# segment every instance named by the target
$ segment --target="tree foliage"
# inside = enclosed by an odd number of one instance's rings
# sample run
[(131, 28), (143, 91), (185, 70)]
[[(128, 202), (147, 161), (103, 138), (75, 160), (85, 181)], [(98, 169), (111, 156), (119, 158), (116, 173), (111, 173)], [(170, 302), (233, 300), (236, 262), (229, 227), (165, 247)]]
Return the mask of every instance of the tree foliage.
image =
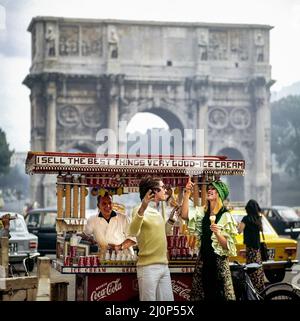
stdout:
[(7, 173), (9, 170), (10, 160), (12, 155), (14, 151), (9, 149), (9, 144), (7, 143), (6, 136), (5, 132), (0, 128), (0, 175)]
[(272, 153), (274, 153), (279, 165), (284, 168), (286, 172), (295, 177), (300, 177), (300, 96), (288, 96), (272, 103), (271, 112), (272, 135), (271, 142), (271, 147)]

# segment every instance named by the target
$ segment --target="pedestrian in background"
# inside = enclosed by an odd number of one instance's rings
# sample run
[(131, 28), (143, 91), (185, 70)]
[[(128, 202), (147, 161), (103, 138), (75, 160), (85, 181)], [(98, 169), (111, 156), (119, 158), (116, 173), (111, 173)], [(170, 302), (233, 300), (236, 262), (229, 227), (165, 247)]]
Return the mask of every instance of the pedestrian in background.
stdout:
[[(250, 199), (245, 207), (247, 214), (242, 220), (238, 227), (238, 232), (242, 233), (243, 231), (244, 243), (246, 246), (246, 264), (255, 263), (262, 264), (260, 249), (260, 234), (263, 230), (261, 209), (259, 205), (256, 200)], [(265, 288), (264, 281), (264, 273), (262, 266), (256, 270), (249, 275), (254, 286), (259, 293)]]

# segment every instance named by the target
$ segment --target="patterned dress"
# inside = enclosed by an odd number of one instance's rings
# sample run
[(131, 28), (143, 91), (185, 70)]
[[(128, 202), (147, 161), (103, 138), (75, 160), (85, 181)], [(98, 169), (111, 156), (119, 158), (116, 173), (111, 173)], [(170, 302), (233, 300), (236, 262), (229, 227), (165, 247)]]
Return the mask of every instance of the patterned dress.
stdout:
[[(247, 214), (242, 220), (245, 225), (244, 234), (243, 232), (244, 238), (244, 243), (246, 246), (246, 262), (247, 264), (251, 263), (255, 263), (262, 264), (260, 249), (260, 234), (259, 227), (251, 221)], [(251, 280), (256, 290), (260, 292), (265, 288), (264, 279), (264, 274), (263, 267), (261, 267), (249, 274)]]
[(197, 209), (192, 213), (189, 227), (193, 230), (193, 219), (195, 230), (198, 234), (201, 244), (198, 257), (196, 263), (192, 284), (191, 297), (191, 301), (210, 300), (235, 300), (234, 290), (230, 270), (228, 256), (236, 254), (235, 241), (235, 236), (237, 233), (236, 224), (232, 217), (224, 207), (223, 207), (216, 216), (216, 222), (219, 226), (222, 234), (227, 238), (228, 250), (223, 249), (210, 229), (209, 213), (201, 214), (201, 210)]

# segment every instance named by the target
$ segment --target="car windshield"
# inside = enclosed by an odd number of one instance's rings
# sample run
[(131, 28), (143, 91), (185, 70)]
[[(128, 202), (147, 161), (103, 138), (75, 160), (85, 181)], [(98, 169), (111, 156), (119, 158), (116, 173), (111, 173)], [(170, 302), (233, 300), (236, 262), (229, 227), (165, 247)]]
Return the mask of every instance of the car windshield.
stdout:
[(287, 220), (299, 220), (299, 217), (293, 209), (289, 208), (284, 208), (286, 209), (279, 209), (278, 211), (280, 215), (283, 218)]
[(16, 218), (18, 219), (12, 220), (10, 222), (10, 231), (13, 232), (25, 232), (27, 229), (25, 222), (20, 218)]
[[(268, 222), (265, 217), (262, 217), (263, 227), (263, 232), (266, 234), (273, 234), (275, 233), (272, 228)], [(238, 223), (240, 223), (242, 219), (245, 216), (243, 215), (237, 214), (233, 214), (233, 216)]]
[(56, 212), (46, 212), (48, 213), (44, 213), (44, 216), (43, 227), (47, 227), (47, 228), (51, 227), (55, 227), (57, 214)]
[(36, 228), (40, 227), (41, 215), (40, 213), (32, 213), (27, 216), (27, 226), (30, 227)]

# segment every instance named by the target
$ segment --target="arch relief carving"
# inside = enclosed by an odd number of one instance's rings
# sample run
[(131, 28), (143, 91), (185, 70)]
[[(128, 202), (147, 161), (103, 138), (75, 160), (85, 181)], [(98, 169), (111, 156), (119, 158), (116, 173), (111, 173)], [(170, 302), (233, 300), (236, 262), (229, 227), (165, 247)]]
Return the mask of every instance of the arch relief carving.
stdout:
[(60, 108), (58, 112), (58, 121), (60, 125), (66, 128), (71, 128), (77, 126), (82, 122), (85, 127), (92, 128), (98, 128), (102, 125), (101, 110), (96, 106), (90, 106), (86, 108), (83, 112), (80, 112), (77, 107), (71, 105), (67, 105)]
[(208, 115), (208, 123), (210, 127), (217, 129), (222, 129), (228, 126), (229, 120), (228, 113), (225, 109), (220, 107), (216, 107), (209, 110)]
[(248, 109), (241, 107), (237, 108), (235, 108), (231, 110), (229, 119), (232, 126), (237, 129), (245, 129), (249, 127), (251, 123), (251, 115)]
[(91, 106), (87, 108), (86, 109), (83, 113), (82, 118), (83, 123), (86, 127), (95, 128), (100, 127), (102, 124), (101, 117), (101, 113), (100, 109), (94, 106)]
[(58, 114), (58, 121), (62, 126), (67, 127), (73, 127), (79, 124), (80, 122), (80, 115), (78, 109), (74, 106), (67, 105), (59, 109)]

